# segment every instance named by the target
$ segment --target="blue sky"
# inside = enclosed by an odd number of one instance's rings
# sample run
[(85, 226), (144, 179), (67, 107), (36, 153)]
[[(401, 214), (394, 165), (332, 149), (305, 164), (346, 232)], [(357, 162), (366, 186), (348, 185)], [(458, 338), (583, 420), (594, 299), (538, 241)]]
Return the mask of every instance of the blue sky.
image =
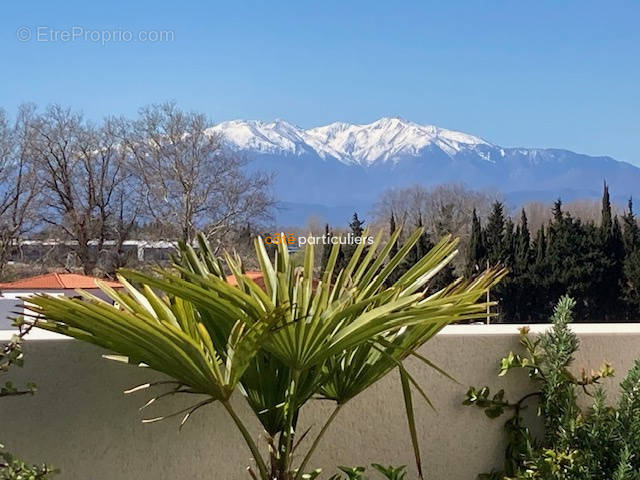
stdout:
[[(561, 147), (592, 154), (608, 154), (640, 165), (640, 2), (544, 1), (446, 1), (436, 2), (340, 1), (201, 2), (93, 1), (2, 1), (0, 13), (0, 104), (12, 113), (19, 102), (32, 101), (42, 105), (57, 102), (83, 110), (88, 117), (98, 119), (107, 114), (133, 115), (144, 104), (172, 99), (185, 108), (204, 111), (215, 121), (239, 118), (270, 120), (280, 117), (306, 128), (338, 120), (365, 124), (382, 116), (398, 115), (414, 121), (465, 131), (505, 146)], [(113, 32), (172, 31), (173, 41), (143, 42), (110, 41), (103, 45), (82, 36), (103, 30)], [(82, 37), (71, 41), (52, 41), (52, 36), (74, 29)], [(17, 31), (26, 28), (29, 41), (18, 41)]]

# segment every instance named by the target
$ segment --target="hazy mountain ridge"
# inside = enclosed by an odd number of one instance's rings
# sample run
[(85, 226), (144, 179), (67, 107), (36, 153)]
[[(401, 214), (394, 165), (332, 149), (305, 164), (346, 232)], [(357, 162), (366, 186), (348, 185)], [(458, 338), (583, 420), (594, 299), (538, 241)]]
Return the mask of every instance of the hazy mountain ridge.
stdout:
[(407, 186), (418, 183), (425, 185), (454, 182), (462, 182), (474, 188), (490, 188), (502, 191), (515, 204), (520, 198), (530, 200), (550, 200), (569, 192), (599, 192), (604, 179), (610, 184), (612, 192), (618, 199), (640, 194), (640, 168), (607, 156), (591, 156), (560, 149), (502, 147), (476, 136), (431, 125), (422, 125), (397, 118), (383, 118), (370, 124), (360, 125), (339, 122), (304, 130), (282, 120), (271, 122), (235, 120), (214, 125), (209, 131), (220, 135), (226, 148), (244, 155), (253, 161), (252, 168), (276, 171), (275, 195), (296, 215), (288, 215), (286, 209), (280, 212), (277, 219), (281, 223), (298, 223), (305, 214), (333, 212), (330, 221), (344, 222), (352, 209), (368, 210), (381, 192), (387, 188)]

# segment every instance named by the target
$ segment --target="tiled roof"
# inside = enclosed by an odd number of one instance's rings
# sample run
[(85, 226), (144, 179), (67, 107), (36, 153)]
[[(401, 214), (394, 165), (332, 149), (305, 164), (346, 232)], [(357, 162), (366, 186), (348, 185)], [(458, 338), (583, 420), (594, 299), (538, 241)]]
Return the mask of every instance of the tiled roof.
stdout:
[[(260, 287), (265, 288), (265, 286), (262, 271), (249, 271), (244, 274), (260, 286)], [(228, 283), (236, 287), (237, 282), (233, 274), (226, 277)]]
[[(248, 271), (244, 274), (262, 288), (265, 289), (265, 284), (262, 272), (260, 271)], [(229, 275), (226, 277), (228, 284), (235, 286), (237, 285), (237, 281), (233, 275)], [(318, 280), (314, 278), (312, 281), (313, 288), (317, 287), (318, 283)]]
[(93, 289), (97, 288), (96, 280), (100, 280), (107, 285), (111, 287), (121, 287), (120, 283), (108, 280), (103, 280), (93, 277), (84, 275), (68, 273), (51, 273), (27, 278), (5, 283), (0, 283), (0, 291), (5, 290), (54, 290), (77, 289)]

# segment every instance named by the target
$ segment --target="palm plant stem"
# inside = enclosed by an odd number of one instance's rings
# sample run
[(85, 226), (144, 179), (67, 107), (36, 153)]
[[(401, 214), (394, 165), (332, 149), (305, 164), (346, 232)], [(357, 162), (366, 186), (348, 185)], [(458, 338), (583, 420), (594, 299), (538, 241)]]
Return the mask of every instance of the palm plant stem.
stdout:
[(326, 432), (333, 421), (337, 416), (341, 409), (344, 404), (337, 404), (333, 411), (314, 440), (312, 444), (300, 465), (294, 480), (301, 480), (304, 471), (314, 452)]
[(284, 474), (288, 476), (291, 469), (292, 459), (293, 438), (295, 433), (295, 428), (294, 423), (295, 413), (297, 408), (295, 395), (296, 391), (299, 387), (300, 371), (295, 368), (292, 373), (292, 379), (289, 391), (287, 418), (287, 422), (285, 446), (282, 462), (283, 468), (282, 470)]
[(248, 430), (231, 405), (229, 401), (223, 401), (222, 404), (229, 414), (240, 431), (257, 464), (261, 479), (265, 480), (269, 480), (269, 475), (267, 467), (262, 457), (256, 444)]

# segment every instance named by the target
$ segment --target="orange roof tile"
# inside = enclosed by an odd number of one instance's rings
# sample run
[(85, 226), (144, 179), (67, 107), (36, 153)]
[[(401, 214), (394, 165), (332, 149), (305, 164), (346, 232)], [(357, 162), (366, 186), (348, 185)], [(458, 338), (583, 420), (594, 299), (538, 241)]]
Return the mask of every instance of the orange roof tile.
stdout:
[[(0, 290), (53, 290), (76, 289), (93, 289), (97, 288), (96, 280), (101, 280), (94, 277), (84, 275), (68, 273), (49, 273), (5, 283), (0, 283)], [(122, 286), (119, 282), (106, 280), (101, 281), (111, 287), (117, 288)]]
[[(248, 271), (244, 274), (262, 288), (265, 289), (265, 284), (262, 272), (260, 271)], [(229, 275), (225, 278), (230, 285), (237, 286), (237, 282), (234, 275)], [(317, 287), (318, 283), (319, 283), (317, 279), (312, 279), (313, 288)]]
[[(249, 271), (244, 274), (260, 286), (264, 288), (265, 286), (263, 278), (263, 275), (261, 271)], [(228, 283), (233, 286), (237, 286), (237, 281), (234, 275), (228, 275), (226, 278)]]

